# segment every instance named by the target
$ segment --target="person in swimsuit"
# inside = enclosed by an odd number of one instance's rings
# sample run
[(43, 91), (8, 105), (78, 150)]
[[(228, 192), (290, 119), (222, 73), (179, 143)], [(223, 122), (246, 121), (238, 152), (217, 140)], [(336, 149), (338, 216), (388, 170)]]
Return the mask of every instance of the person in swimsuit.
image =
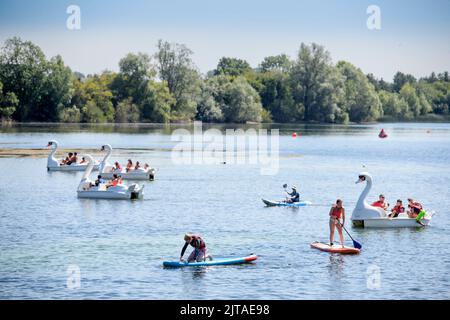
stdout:
[(182, 249), (180, 257), (180, 261), (182, 262), (184, 261), (183, 257), (186, 250), (189, 245), (193, 247), (194, 249), (189, 256), (187, 262), (200, 262), (204, 261), (208, 258), (210, 260), (212, 260), (212, 256), (206, 254), (206, 245), (204, 241), (200, 236), (192, 234), (193, 233), (187, 233), (184, 237), (185, 243)]
[[(330, 246), (333, 246), (334, 238), (335, 226), (338, 230), (340, 241), (343, 248), (344, 246), (344, 238), (342, 230), (345, 223), (345, 208), (343, 207), (343, 203), (341, 199), (337, 199), (336, 204), (332, 206), (329, 213), (330, 219), (329, 218), (330, 236)], [(341, 222), (341, 218), (342, 220), (342, 225)]]
[(129, 158), (126, 166), (126, 172), (130, 172), (128, 171), (132, 170), (133, 166), (132, 160), (130, 159)]
[(118, 164), (120, 163), (116, 161), (113, 168), (112, 167), (112, 172), (119, 172), (119, 174), (122, 170), (122, 168), (120, 164)]

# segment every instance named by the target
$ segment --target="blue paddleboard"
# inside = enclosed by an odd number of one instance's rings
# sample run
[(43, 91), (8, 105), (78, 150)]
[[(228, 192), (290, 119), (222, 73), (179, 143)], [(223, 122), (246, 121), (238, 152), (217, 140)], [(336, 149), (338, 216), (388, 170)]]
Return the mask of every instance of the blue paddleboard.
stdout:
[(279, 206), (296, 207), (300, 207), (309, 205), (313, 204), (309, 201), (303, 201), (291, 203), (289, 203), (282, 201), (272, 201), (264, 199), (261, 200), (267, 205), (265, 206)]
[(211, 261), (197, 262), (193, 262), (187, 263), (189, 262), (171, 261), (164, 261), (163, 264), (164, 267), (172, 267), (176, 268), (181, 267), (196, 267), (205, 266), (226, 265), (241, 264), (248, 263), (257, 259), (257, 255), (250, 255), (250, 256), (234, 258), (218, 258)]

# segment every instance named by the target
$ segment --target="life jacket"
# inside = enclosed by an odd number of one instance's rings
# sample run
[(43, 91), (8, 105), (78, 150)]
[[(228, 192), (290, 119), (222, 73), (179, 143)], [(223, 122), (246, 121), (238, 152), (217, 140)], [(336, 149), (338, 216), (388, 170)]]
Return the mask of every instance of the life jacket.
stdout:
[(404, 213), (405, 209), (402, 205), (396, 205), (392, 210), (392, 212), (399, 213)]
[(343, 207), (339, 208), (337, 206), (333, 208), (331, 215), (332, 216), (338, 219), (340, 219)]
[(413, 201), (410, 205), (411, 207), (416, 208), (420, 210), (424, 209), (423, 208), (423, 207), (419, 202)]
[(373, 205), (371, 206), (383, 208), (383, 202), (379, 200), (377, 201), (371, 204)]
[(192, 236), (192, 240), (190, 241), (190, 245), (195, 248), (199, 249), (203, 249), (207, 246), (206, 245), (203, 239), (199, 236)]
[(117, 186), (118, 184), (118, 179), (113, 179), (112, 182), (112, 186)]

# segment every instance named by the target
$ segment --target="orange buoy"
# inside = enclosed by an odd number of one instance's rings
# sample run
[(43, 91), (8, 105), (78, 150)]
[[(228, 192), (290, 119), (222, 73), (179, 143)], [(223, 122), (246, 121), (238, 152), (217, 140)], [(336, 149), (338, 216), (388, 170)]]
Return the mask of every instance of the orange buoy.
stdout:
[(385, 129), (381, 129), (381, 130), (378, 136), (380, 137), (378, 138), (387, 138), (388, 136), (384, 130)]

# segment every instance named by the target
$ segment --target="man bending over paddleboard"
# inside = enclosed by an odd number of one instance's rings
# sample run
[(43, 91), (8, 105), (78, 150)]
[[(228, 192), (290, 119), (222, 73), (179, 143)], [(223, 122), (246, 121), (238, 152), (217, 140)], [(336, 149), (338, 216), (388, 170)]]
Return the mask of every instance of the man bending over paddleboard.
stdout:
[[(333, 246), (334, 239), (334, 235), (335, 227), (337, 227), (342, 247), (344, 248), (344, 239), (342, 229), (342, 227), (345, 223), (345, 208), (343, 207), (343, 203), (341, 199), (337, 199), (336, 204), (331, 207), (329, 214), (330, 218), (329, 222), (330, 230), (330, 246)], [(341, 224), (340, 220), (342, 217), (342, 224)]]
[(200, 236), (192, 234), (193, 233), (187, 233), (184, 237), (185, 243), (182, 249), (180, 257), (180, 261), (184, 261), (183, 258), (185, 252), (189, 244), (190, 245), (195, 248), (189, 256), (187, 262), (198, 262), (205, 261), (207, 257), (210, 260), (212, 260), (212, 256), (206, 254), (206, 245), (204, 241)]

